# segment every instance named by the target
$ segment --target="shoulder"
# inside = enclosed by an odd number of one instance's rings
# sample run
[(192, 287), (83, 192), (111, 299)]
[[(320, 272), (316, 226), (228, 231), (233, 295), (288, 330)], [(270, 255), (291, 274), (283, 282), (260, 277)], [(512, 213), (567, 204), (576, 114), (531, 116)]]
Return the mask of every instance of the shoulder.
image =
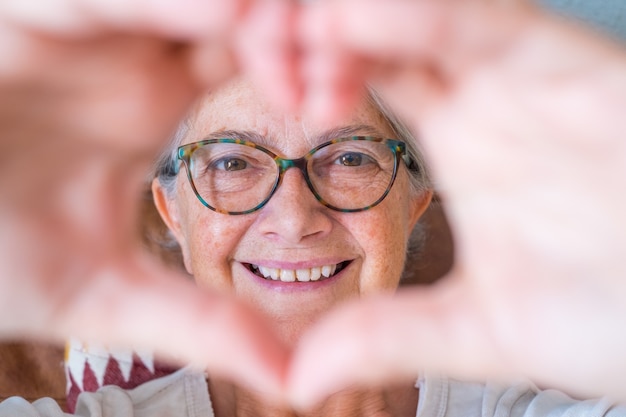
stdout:
[(557, 390), (540, 390), (528, 383), (521, 383), (509, 385), (490, 383), (485, 384), (463, 382), (439, 378), (427, 378), (418, 382), (420, 390), (420, 398), (417, 417), (548, 417), (558, 417), (562, 416), (573, 417), (601, 416), (612, 417), (626, 417), (626, 407), (616, 405), (606, 399), (590, 400), (583, 401), (574, 399)]

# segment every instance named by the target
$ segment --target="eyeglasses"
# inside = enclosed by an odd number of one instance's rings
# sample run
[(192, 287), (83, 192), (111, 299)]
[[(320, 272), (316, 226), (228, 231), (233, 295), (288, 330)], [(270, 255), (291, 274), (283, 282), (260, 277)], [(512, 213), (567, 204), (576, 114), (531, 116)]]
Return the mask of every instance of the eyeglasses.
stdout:
[(205, 140), (180, 146), (177, 151), (177, 158), (184, 163), (189, 181), (194, 192), (203, 205), (217, 212), (233, 215), (248, 214), (260, 209), (267, 203), (278, 188), (286, 171), (292, 167), (300, 170), (309, 188), (320, 203), (331, 209), (342, 212), (355, 212), (367, 210), (379, 204), (389, 192), (396, 178), (399, 162), (406, 153), (406, 143), (396, 140), (365, 136), (354, 136), (331, 140), (314, 148), (301, 158), (293, 159), (282, 158), (271, 151), (250, 141), (238, 139), (217, 139)]

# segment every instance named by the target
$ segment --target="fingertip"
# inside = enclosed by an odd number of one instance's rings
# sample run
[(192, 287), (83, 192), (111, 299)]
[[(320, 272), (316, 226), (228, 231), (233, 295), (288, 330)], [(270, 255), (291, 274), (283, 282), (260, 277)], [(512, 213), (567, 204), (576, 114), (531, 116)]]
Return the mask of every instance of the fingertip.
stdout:
[(331, 125), (342, 117), (340, 115), (344, 112), (341, 108), (337, 108), (337, 104), (335, 100), (335, 93), (330, 87), (319, 85), (321, 86), (308, 87), (302, 104), (303, 113), (308, 118), (321, 125)]
[[(292, 405), (297, 409), (303, 411), (309, 411), (316, 405), (333, 394), (346, 388), (354, 383), (364, 383), (364, 374), (362, 365), (366, 363), (367, 349), (363, 348), (362, 342), (366, 341), (367, 324), (357, 303), (352, 303), (331, 313), (317, 324), (301, 338), (296, 351), (292, 359), (287, 379), (288, 397)], [(318, 360), (320, 352), (324, 352), (323, 361)]]
[(286, 376), (286, 396), (287, 400), (292, 407), (300, 412), (304, 413), (312, 409), (314, 405), (320, 401), (330, 393), (324, 391), (329, 388), (322, 377), (320, 380), (320, 375), (324, 375), (327, 363), (331, 358), (324, 356), (324, 362), (315, 363), (309, 359), (316, 356), (316, 352), (320, 351), (318, 341), (322, 340), (313, 332), (308, 332), (301, 340), (292, 358), (289, 370)]
[(267, 0), (256, 3), (245, 17), (235, 39), (237, 53), (242, 71), (272, 103), (282, 111), (293, 112), (297, 110), (301, 99), (301, 85), (298, 72), (299, 63), (298, 48), (296, 44), (294, 34), (296, 23), (296, 8), (294, 4), (278, 0)]
[(190, 51), (190, 70), (194, 79), (205, 89), (211, 89), (225, 82), (238, 72), (239, 68), (239, 64), (230, 47), (220, 42), (211, 42), (207, 41), (196, 46)]
[(302, 8), (298, 18), (297, 33), (299, 41), (308, 47), (313, 46), (320, 46), (326, 44), (334, 44), (338, 39), (333, 35), (338, 32), (334, 30), (335, 20), (335, 15), (332, 11), (332, 2), (320, 1), (307, 2)]
[(301, 68), (303, 89), (301, 99), (303, 114), (320, 124), (335, 124), (351, 114), (366, 95), (365, 72), (356, 58), (343, 56), (336, 51), (325, 51), (320, 53), (314, 53), (304, 59)]
[(327, 389), (328, 386), (317, 382), (313, 371), (304, 368), (296, 372), (296, 377), (289, 379), (287, 385), (288, 387), (286, 396), (289, 403), (294, 409), (302, 413), (306, 413), (315, 407), (314, 406), (330, 395), (332, 391)]
[[(214, 337), (219, 334), (223, 335), (221, 343), (224, 349), (217, 357), (221, 358), (218, 365), (215, 359), (215, 354), (210, 354), (216, 339), (209, 338), (205, 346), (206, 361), (214, 362), (216, 367), (225, 367), (226, 372), (233, 372), (230, 376), (239, 383), (256, 390), (260, 390), (277, 399), (283, 397), (284, 383), (291, 351), (278, 339), (273, 328), (261, 313), (248, 305), (233, 299), (225, 299), (222, 307), (218, 308), (224, 311), (217, 314), (213, 313), (206, 316), (208, 322)], [(237, 362), (223, 361), (227, 357), (237, 358)]]

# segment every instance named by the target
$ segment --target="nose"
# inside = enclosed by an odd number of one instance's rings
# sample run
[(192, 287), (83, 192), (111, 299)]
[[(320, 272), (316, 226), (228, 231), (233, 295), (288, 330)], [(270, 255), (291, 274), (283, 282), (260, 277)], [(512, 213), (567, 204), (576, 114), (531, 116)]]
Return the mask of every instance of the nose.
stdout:
[(330, 210), (317, 201), (307, 184), (301, 172), (297, 169), (288, 169), (283, 176), (281, 184), (269, 201), (260, 211), (258, 222), (261, 233), (266, 237), (282, 244), (301, 244), (327, 235), (332, 229), (332, 219), (329, 215)]

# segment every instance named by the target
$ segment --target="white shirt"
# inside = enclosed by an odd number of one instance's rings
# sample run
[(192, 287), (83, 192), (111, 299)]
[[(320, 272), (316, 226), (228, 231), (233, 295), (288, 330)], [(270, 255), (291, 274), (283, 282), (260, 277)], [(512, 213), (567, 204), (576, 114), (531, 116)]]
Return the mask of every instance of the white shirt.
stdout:
[[(416, 384), (420, 391), (416, 417), (626, 417), (626, 407), (613, 405), (606, 400), (592, 401), (577, 401), (556, 390), (539, 391), (528, 384), (509, 386), (461, 382), (444, 379), (426, 378)], [(210, 396), (204, 374), (183, 369), (168, 376), (151, 381), (131, 390), (124, 390), (116, 386), (105, 386), (95, 393), (85, 392), (79, 396), (75, 415), (90, 417), (214, 417)], [(20, 397), (11, 397), (0, 404), (0, 417), (57, 417), (66, 416), (54, 400), (48, 398), (29, 403)]]

